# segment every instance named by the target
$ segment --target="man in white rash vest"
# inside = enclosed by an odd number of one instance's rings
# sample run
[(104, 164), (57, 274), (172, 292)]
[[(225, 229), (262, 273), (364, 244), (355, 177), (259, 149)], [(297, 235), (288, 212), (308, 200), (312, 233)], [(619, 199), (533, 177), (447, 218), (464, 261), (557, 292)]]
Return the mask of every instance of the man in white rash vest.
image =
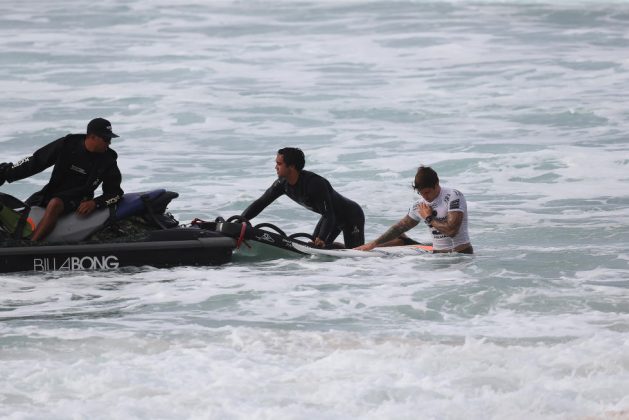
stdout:
[(430, 229), (433, 239), (433, 253), (455, 252), (473, 255), (473, 248), (469, 240), (467, 205), (464, 195), (458, 190), (440, 186), (438, 175), (432, 168), (420, 166), (415, 176), (414, 189), (420, 194), (421, 198), (413, 203), (407, 215), (376, 239), (355, 249), (362, 250), (370, 250), (378, 246), (400, 245), (406, 243), (413, 242), (403, 234), (423, 221)]

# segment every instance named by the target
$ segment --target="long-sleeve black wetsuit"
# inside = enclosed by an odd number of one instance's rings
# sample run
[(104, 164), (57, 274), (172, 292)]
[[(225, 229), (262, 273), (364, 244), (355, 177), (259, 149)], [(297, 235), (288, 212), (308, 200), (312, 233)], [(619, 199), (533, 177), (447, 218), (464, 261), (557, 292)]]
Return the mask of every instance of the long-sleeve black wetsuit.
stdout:
[(116, 162), (117, 156), (116, 152), (110, 149), (103, 153), (94, 153), (87, 150), (84, 143), (86, 138), (86, 134), (69, 134), (42, 147), (32, 155), (5, 169), (4, 175), (9, 182), (26, 178), (38, 173), (54, 165), (50, 180), (44, 188), (31, 196), (26, 202), (31, 205), (45, 206), (53, 198), (60, 198), (64, 203), (64, 212), (68, 213), (77, 209), (81, 201), (92, 199), (96, 189), (102, 183), (103, 194), (94, 199), (97, 209), (114, 204), (119, 201), (123, 194), (121, 187), (121, 174)]
[(290, 185), (285, 178), (278, 178), (264, 194), (250, 205), (242, 214), (245, 219), (251, 220), (275, 200), (284, 194), (301, 205), (321, 215), (320, 219), (313, 233), (313, 237), (319, 237), (328, 245), (332, 244), (335, 238), (343, 231), (345, 246), (351, 248), (364, 244), (364, 226), (365, 220), (363, 211), (358, 204), (335, 191), (326, 179), (314, 173), (302, 170), (295, 185)]

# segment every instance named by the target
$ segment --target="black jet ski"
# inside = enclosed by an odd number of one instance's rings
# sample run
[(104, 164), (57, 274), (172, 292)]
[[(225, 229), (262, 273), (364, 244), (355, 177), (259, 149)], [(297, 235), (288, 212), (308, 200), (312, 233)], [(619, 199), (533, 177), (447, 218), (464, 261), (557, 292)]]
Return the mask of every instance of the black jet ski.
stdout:
[(33, 271), (38, 272), (51, 271), (102, 270), (133, 266), (169, 267), (187, 265), (219, 265), (230, 261), (236, 244), (236, 240), (219, 232), (201, 228), (197, 226), (183, 227), (165, 209), (171, 200), (178, 197), (177, 193), (161, 189), (151, 191), (125, 194), (116, 206), (95, 211), (86, 218), (72, 213), (62, 217), (44, 242), (31, 242), (26, 236), (44, 215), (44, 208), (30, 207), (12, 196), (0, 193), (0, 216), (7, 216), (12, 212), (18, 215), (17, 219), (9, 217), (0, 217), (0, 272)]

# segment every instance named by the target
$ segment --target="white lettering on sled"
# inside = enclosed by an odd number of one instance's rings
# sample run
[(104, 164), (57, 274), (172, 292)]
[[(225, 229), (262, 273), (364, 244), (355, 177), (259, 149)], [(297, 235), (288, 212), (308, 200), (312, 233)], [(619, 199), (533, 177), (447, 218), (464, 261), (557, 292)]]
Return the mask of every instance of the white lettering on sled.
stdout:
[(33, 271), (72, 271), (95, 270), (103, 270), (119, 268), (119, 262), (117, 257), (113, 255), (108, 256), (95, 256), (73, 257), (68, 257), (64, 259), (58, 259), (54, 257), (49, 258), (47, 257), (33, 259)]

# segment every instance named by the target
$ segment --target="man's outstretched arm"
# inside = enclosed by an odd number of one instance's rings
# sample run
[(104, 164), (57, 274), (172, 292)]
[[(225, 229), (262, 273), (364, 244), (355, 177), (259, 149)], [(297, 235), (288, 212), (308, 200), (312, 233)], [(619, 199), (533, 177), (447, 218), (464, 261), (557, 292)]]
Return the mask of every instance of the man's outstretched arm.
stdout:
[(379, 245), (383, 244), (391, 240), (398, 238), (402, 234), (416, 226), (419, 222), (407, 215), (399, 221), (388, 229), (388, 230), (375, 240), (365, 244), (354, 249), (367, 251), (372, 249)]

